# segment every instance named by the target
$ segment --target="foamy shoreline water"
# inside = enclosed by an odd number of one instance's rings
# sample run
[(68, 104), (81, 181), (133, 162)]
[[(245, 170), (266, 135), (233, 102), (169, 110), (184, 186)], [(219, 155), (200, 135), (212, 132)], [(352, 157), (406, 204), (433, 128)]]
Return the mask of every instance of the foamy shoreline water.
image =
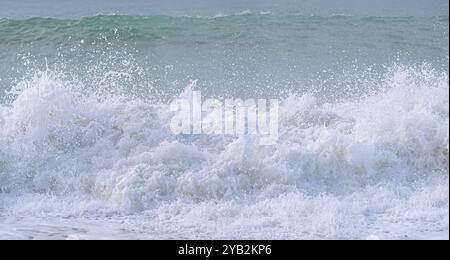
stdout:
[[(399, 67), (386, 76), (387, 91), (361, 100), (334, 104), (318, 104), (310, 94), (282, 101), (279, 144), (267, 147), (259, 146), (257, 140), (249, 137), (233, 138), (222, 136), (175, 136), (169, 131), (168, 109), (136, 100), (110, 97), (102, 101), (79, 93), (75, 84), (59, 79), (53, 72), (44, 72), (19, 85), (16, 99), (10, 105), (1, 107), (2, 211), (7, 221), (18, 221), (17, 232), (8, 231), (3, 235), (24, 238), (21, 223), (45, 216), (59, 219), (70, 226), (109, 236), (101, 228), (83, 227), (91, 218), (117, 222), (117, 235), (127, 238), (232, 238), (361, 239), (372, 235), (382, 238), (429, 238), (448, 234), (448, 75), (435, 73), (431, 70)], [(43, 221), (49, 234), (35, 235), (29, 234), (30, 238), (49, 238), (55, 229), (62, 231), (57, 236), (84, 236)], [(123, 226), (131, 230), (121, 234)]]
[[(407, 7), (399, 1), (389, 1), (389, 11), (380, 10), (368, 1), (358, 7), (342, 2), (284, 0), (275, 6), (269, 2), (213, 1), (207, 6), (193, 4), (189, 12), (177, 12), (187, 1), (174, 6), (132, 0), (139, 8), (135, 9), (118, 1), (77, 2), (77, 7), (36, 5), (0, 10), (0, 31), (0, 239), (406, 239), (449, 239), (449, 147), (448, 10), (448, 1), (409, 1)], [(205, 99), (274, 99), (279, 102), (278, 131), (276, 144), (261, 146), (257, 135), (175, 135), (170, 126), (174, 113), (169, 110), (171, 101), (195, 96), (198, 90)], [(92, 15), (96, 10), (117, 15)], [(21, 3), (4, 0), (10, 8)]]

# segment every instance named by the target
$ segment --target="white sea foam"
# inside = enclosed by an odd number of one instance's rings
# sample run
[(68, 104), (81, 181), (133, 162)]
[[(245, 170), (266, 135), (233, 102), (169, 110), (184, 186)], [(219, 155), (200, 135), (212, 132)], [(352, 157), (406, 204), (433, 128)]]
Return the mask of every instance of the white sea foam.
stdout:
[[(78, 219), (66, 225), (88, 229), (92, 237), (107, 230), (101, 230), (101, 226), (89, 225), (84, 220), (102, 221), (127, 231), (121, 235), (128, 237), (174, 238), (448, 238), (449, 108), (448, 75), (424, 68), (399, 67), (392, 69), (379, 84), (385, 90), (362, 99), (328, 104), (319, 103), (313, 95), (290, 96), (280, 106), (280, 138), (277, 145), (262, 147), (252, 137), (206, 136), (174, 136), (169, 128), (171, 114), (168, 105), (122, 96), (100, 97), (75, 82), (64, 80), (53, 72), (41, 72), (17, 85), (12, 102), (0, 106), (0, 205), (2, 220), (0, 236), (24, 238), (7, 227), (17, 225), (33, 225), (35, 218), (68, 217)], [(67, 238), (86, 238), (70, 229), (66, 233)], [(19, 216), (28, 219), (19, 224), (14, 219)], [(47, 233), (60, 229), (56, 223)]]

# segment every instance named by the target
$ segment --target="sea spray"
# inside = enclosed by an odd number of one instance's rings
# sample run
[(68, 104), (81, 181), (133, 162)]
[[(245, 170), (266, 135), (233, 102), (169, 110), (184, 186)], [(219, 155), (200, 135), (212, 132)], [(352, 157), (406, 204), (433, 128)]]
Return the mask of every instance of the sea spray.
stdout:
[(251, 138), (235, 138), (203, 135), (200, 139), (176, 136), (169, 130), (170, 118), (169, 107), (137, 100), (126, 100), (121, 97), (99, 100), (92, 94), (80, 94), (72, 82), (61, 81), (50, 72), (42, 73), (19, 86), (23, 90), (12, 103), (1, 107), (2, 192), (17, 194), (50, 193), (62, 196), (85, 193), (95, 199), (101, 199), (129, 210), (140, 210), (153, 207), (157, 203), (185, 198), (207, 201), (213, 199), (233, 199), (249, 195), (256, 195), (276, 186), (287, 187), (313, 194), (325, 192), (344, 194), (354, 192), (366, 186), (386, 182), (408, 185), (427, 176), (448, 174), (448, 75), (417, 69), (400, 67), (387, 76), (385, 83), (393, 85), (385, 91), (362, 100), (332, 104), (319, 104), (310, 96), (291, 97), (281, 103), (280, 138), (278, 145), (263, 148)]
[[(0, 193), (0, 238), (55, 238), (64, 239), (107, 238), (306, 239), (381, 239), (448, 238), (449, 171), (448, 16), (418, 17), (364, 17), (348, 15), (321, 16), (317, 15), (259, 15), (256, 9), (249, 13), (211, 17), (197, 17), (102, 15), (75, 19), (35, 18), (24, 20), (0, 19)], [(200, 91), (204, 97), (220, 100), (233, 99), (279, 99), (279, 134), (276, 144), (263, 147), (253, 135), (175, 135), (169, 127), (174, 115), (170, 110), (170, 101)]]

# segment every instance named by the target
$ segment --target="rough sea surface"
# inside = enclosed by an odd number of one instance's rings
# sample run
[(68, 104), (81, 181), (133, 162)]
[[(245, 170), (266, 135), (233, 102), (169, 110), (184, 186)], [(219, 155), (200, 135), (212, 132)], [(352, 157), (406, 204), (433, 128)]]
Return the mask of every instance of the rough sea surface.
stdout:
[[(20, 1), (0, 0), (0, 239), (449, 239), (449, 18), (447, 1), (404, 0), (384, 1), (325, 1), (293, 0), (271, 1), (201, 1), (86, 1)], [(280, 100), (279, 141), (275, 146), (260, 146), (257, 138), (250, 136), (174, 135), (169, 128), (171, 117), (169, 102), (174, 98), (191, 96), (193, 90), (201, 90), (205, 98), (268, 98)]]

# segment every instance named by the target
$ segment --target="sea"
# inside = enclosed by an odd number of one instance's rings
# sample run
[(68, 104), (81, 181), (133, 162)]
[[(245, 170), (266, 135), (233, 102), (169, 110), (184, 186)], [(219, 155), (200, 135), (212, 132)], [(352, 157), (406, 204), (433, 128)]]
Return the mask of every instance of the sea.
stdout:
[[(447, 0), (313, 0), (107, 0), (0, 0), (0, 239), (290, 239), (350, 240), (381, 239), (449, 239), (449, 5)], [(170, 130), (172, 100), (189, 95), (200, 90), (204, 98), (275, 99), (279, 101), (279, 138), (276, 144), (263, 146), (252, 135), (176, 135)]]

